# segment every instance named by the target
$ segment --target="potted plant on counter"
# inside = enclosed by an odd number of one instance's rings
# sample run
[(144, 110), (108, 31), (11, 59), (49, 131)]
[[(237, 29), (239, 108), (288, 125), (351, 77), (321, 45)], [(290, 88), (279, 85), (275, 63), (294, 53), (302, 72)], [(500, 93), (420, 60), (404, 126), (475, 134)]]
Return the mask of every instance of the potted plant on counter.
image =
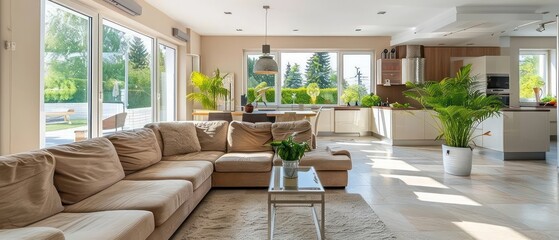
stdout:
[(303, 142), (299, 143), (293, 140), (293, 136), (289, 136), (286, 140), (272, 142), (271, 145), (275, 150), (278, 155), (282, 160), (283, 171), (286, 178), (298, 178), (298, 167), (300, 159), (304, 156), (306, 150), (311, 150), (307, 142)]
[(463, 66), (457, 73), (456, 77), (443, 79), (440, 82), (432, 81), (420, 84), (416, 84), (409, 82), (405, 85), (411, 89), (405, 91), (404, 95), (418, 101), (425, 108), (432, 108), (440, 122), (437, 126), (441, 134), (436, 139), (445, 139), (445, 143), (442, 147), (444, 171), (453, 175), (465, 176), (470, 175), (472, 166), (472, 153), (473, 149), (471, 145), (472, 139), (479, 136), (474, 136), (474, 130), (481, 122), (490, 117), (499, 115), (502, 104), (500, 100), (494, 96), (487, 96), (475, 88), (477, 84), (470, 75), (471, 65)]

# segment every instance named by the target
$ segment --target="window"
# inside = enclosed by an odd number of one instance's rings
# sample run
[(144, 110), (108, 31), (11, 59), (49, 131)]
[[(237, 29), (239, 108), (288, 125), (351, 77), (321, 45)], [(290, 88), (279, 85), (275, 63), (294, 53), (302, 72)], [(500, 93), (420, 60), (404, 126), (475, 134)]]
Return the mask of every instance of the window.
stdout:
[(519, 66), (520, 102), (536, 102), (536, 97), (534, 88), (541, 88), (541, 96), (556, 96), (556, 93), (548, 75), (549, 57), (549, 51), (543, 50), (521, 50), (519, 57)]
[(371, 79), (373, 53), (364, 51), (358, 52), (319, 51), (278, 51), (279, 58), (275, 58), (278, 63), (280, 72), (276, 80), (276, 75), (258, 75), (253, 73), (253, 67), (261, 53), (244, 53), (247, 60), (246, 76), (246, 89), (249, 102), (254, 102), (256, 98), (255, 93), (264, 86), (268, 87), (265, 92), (267, 103), (275, 103), (279, 105), (318, 104), (335, 105), (345, 103), (340, 99), (346, 89), (350, 92), (355, 90), (355, 98), (359, 99), (374, 90)]
[(109, 21), (103, 20), (103, 44), (102, 48), (103, 54), (102, 62), (103, 70), (102, 86), (103, 92), (103, 99), (102, 128), (104, 133), (110, 133), (125, 129), (141, 128), (146, 124), (153, 121), (152, 95), (153, 75), (153, 39)]
[(353, 53), (344, 53), (342, 58), (343, 66), (343, 78), (342, 87), (343, 91), (341, 97), (342, 104), (349, 103), (353, 104), (372, 91), (371, 76), (372, 56), (371, 54)]
[(175, 92), (176, 76), (176, 49), (160, 43), (158, 46), (158, 93), (157, 97), (158, 99), (159, 117), (158, 121), (171, 121), (175, 120), (175, 102), (176, 96)]
[(44, 146), (50, 146), (72, 142), (77, 138), (87, 138), (91, 125), (90, 88), (92, 79), (91, 70), (91, 59), (92, 21), (90, 17), (47, 0), (45, 7), (45, 16), (44, 67), (45, 71), (44, 78), (44, 126)]
[[(275, 103), (275, 92), (276, 80), (275, 75), (266, 75), (254, 74), (254, 65), (261, 55), (262, 54), (251, 54), (246, 54), (247, 64), (247, 96), (248, 102), (258, 102)], [(277, 62), (277, 57), (274, 57), (276, 60)]]
[(281, 93), (281, 104), (337, 104), (337, 89), (338, 85), (337, 66), (337, 53), (329, 52), (300, 52), (292, 53), (286, 52), (281, 54), (281, 80), (282, 84)]
[(87, 6), (70, 1), (62, 1), (64, 6), (56, 1), (45, 1), (44, 65), (43, 92), (41, 146), (50, 146), (82, 140), (127, 129), (139, 128), (155, 120), (166, 121), (175, 120), (176, 104), (177, 53), (177, 47), (122, 26), (117, 23), (100, 19), (100, 13)]

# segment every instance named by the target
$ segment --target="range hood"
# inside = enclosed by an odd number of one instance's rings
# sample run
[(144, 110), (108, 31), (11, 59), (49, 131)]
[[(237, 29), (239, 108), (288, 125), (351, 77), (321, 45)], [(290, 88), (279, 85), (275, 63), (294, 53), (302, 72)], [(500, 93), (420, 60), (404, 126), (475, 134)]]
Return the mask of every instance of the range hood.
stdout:
[(419, 45), (406, 45), (406, 58), (402, 59), (402, 82), (423, 83), (424, 79), (425, 60), (423, 57), (423, 46)]

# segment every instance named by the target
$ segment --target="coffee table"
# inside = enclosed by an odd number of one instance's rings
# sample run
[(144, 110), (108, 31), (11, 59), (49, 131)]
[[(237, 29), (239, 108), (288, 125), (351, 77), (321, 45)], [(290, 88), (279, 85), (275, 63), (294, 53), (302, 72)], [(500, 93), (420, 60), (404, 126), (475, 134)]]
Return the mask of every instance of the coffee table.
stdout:
[[(324, 239), (325, 207), (325, 191), (314, 168), (312, 167), (298, 167), (298, 178), (291, 179), (283, 177), (283, 167), (273, 167), (268, 192), (268, 239), (273, 239), (276, 212), (278, 207), (310, 207), (318, 239)], [(320, 204), (321, 209), (320, 224), (315, 208), (315, 204)]]

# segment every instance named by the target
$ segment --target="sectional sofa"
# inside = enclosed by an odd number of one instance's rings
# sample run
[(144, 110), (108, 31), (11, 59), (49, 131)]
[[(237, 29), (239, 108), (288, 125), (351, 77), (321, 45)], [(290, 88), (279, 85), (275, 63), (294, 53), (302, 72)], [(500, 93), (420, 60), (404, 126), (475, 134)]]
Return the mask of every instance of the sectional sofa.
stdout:
[[(296, 140), (314, 142), (310, 125), (307, 121), (276, 123), (256, 123), (215, 121), (193, 122), (168, 122), (148, 124), (145, 128), (121, 132), (105, 137), (18, 154), (0, 157), (0, 239), (169, 239), (212, 187), (262, 187), (268, 185), (272, 165), (281, 165), (281, 160), (276, 158), (272, 148), (267, 144), (272, 140), (278, 140), (294, 134)], [(301, 161), (301, 166), (315, 166), (323, 185), (333, 187), (347, 186), (347, 171), (351, 169), (351, 159), (347, 151), (319, 147), (307, 153)]]

